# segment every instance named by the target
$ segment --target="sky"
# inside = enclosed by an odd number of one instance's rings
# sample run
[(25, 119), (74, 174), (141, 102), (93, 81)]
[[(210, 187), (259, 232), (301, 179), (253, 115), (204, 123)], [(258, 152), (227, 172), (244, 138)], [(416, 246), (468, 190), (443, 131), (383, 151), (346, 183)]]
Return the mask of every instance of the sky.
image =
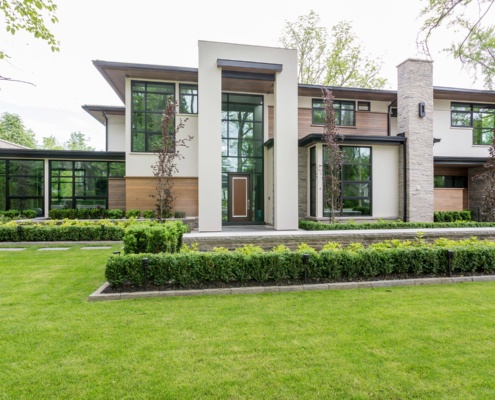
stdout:
[[(127, 0), (57, 0), (59, 24), (47, 25), (61, 43), (61, 53), (52, 53), (44, 42), (22, 32), (13, 36), (7, 33), (0, 21), (0, 47), (11, 56), (8, 60), (0, 61), (0, 75), (29, 82), (34, 84), (0, 81), (0, 113), (8, 112), (20, 115), (26, 127), (34, 131), (39, 142), (43, 136), (54, 135), (60, 143), (68, 140), (71, 132), (82, 131), (90, 140), (89, 144), (99, 150), (104, 150), (104, 127), (80, 107), (84, 104), (111, 105), (123, 106), (122, 102), (92, 64), (92, 60), (100, 60), (191, 67), (197, 67), (197, 41), (202, 40), (280, 47), (279, 39), (285, 23), (313, 10), (321, 17), (321, 25), (329, 29), (341, 20), (350, 21), (366, 53), (373, 58), (381, 58), (384, 62), (381, 75), (388, 79), (388, 89), (397, 89), (396, 66), (408, 58), (423, 58), (416, 48), (416, 38), (421, 22), (419, 14), (426, 0), (348, 0), (344, 1), (326, 0), (297, 2), (260, 0), (239, 3), (229, 0), (185, 1), (142, 0), (138, 2)], [(482, 88), (482, 81), (474, 83), (470, 73), (462, 69), (460, 63), (441, 51), (451, 39), (450, 32), (439, 32), (432, 43), (431, 52), (434, 62), (434, 86)]]

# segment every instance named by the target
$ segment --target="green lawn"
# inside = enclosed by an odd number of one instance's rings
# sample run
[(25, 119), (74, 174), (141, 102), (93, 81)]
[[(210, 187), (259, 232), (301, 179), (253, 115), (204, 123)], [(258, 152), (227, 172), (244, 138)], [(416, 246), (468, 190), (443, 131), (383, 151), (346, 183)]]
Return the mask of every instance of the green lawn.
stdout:
[(70, 250), (59, 252), (38, 252), (36, 245), (17, 253), (0, 252), (0, 399), (199, 399), (293, 398), (382, 399), (491, 399), (495, 397), (495, 283), (474, 283), (454, 285), (251, 295), (162, 298), (89, 303), (86, 297), (104, 282), (104, 262), (112, 250), (80, 250), (78, 245), (72, 245)]

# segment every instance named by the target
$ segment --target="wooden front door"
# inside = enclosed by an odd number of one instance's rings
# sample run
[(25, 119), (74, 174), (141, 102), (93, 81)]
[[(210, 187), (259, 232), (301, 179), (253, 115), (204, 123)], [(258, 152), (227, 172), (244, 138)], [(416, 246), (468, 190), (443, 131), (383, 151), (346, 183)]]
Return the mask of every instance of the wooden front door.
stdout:
[(233, 173), (229, 173), (229, 203), (228, 222), (248, 222), (252, 221), (251, 204), (251, 196), (252, 192), (251, 183), (251, 174)]

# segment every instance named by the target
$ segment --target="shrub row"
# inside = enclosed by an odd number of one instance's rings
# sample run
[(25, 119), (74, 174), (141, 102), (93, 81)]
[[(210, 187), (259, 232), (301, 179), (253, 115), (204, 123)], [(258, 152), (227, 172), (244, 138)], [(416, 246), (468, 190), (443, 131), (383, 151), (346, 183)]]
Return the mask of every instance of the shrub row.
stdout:
[[(147, 283), (158, 285), (174, 284), (178, 288), (213, 283), (231, 284), (300, 281), (305, 278), (312, 281), (341, 281), (371, 278), (389, 275), (405, 276), (424, 275), (446, 275), (448, 271), (447, 249), (440, 247), (412, 247), (408, 248), (374, 249), (368, 248), (357, 251), (333, 251), (309, 252), (309, 262), (305, 266), (301, 252), (273, 252), (245, 254), (241, 252), (210, 252), (206, 253), (194, 252), (174, 254), (162, 254), (111, 256), (107, 261), (105, 275), (111, 286), (117, 288), (129, 285), (140, 287)], [(479, 246), (456, 247), (452, 268), (453, 273), (493, 273), (495, 266), (495, 248)], [(142, 264), (143, 257), (148, 258), (149, 265), (146, 272)]]
[(163, 224), (135, 224), (127, 228), (123, 237), (124, 245), (124, 250), (126, 254), (150, 253), (162, 253), (160, 252), (173, 253), (177, 252), (181, 249), (182, 243), (182, 237), (183, 233), (187, 232), (187, 226), (179, 221), (170, 221)]
[(495, 227), (495, 222), (479, 222), (469, 221), (441, 222), (434, 222), (430, 223), (424, 222), (410, 222), (388, 221), (382, 221), (370, 223), (342, 223), (330, 224), (306, 220), (299, 220), (299, 228), (310, 231), (321, 230), (359, 230), (382, 229), (415, 229), (438, 228), (455, 228), (478, 227)]
[[(104, 219), (108, 218), (113, 219), (120, 219), (124, 217), (128, 219), (131, 218), (139, 218), (143, 215), (143, 218), (151, 219), (155, 218), (155, 213), (151, 210), (147, 210), (143, 211), (136, 209), (127, 210), (125, 213), (120, 209), (89, 208), (83, 208), (81, 209), (53, 209), (49, 211), (49, 217), (56, 220), (67, 219)], [(183, 218), (186, 216), (184, 212), (177, 211), (173, 214), (175, 218)], [(169, 219), (172, 215), (164, 216), (164, 217)]]
[(123, 218), (124, 214), (122, 210), (118, 209), (114, 209), (110, 210), (102, 208), (83, 208), (79, 209), (51, 209), (49, 212), (49, 217), (56, 220), (67, 219), (107, 219), (105, 218), (118, 219)]
[(472, 213), (469, 209), (465, 211), (444, 211), (434, 212), (434, 221), (437, 222), (444, 222), (467, 221), (472, 221)]
[(29, 225), (20, 225), (16, 226), (6, 225), (0, 225), (0, 242), (7, 241), (13, 242), (26, 241), (93, 241), (108, 240), (115, 241), (122, 240), (124, 232), (124, 227), (113, 225), (104, 225), (82, 226), (77, 225), (65, 226)]
[(30, 219), (35, 218), (37, 214), (35, 210), (26, 210), (20, 211), (12, 209), (10, 210), (4, 211), (0, 211), (0, 217), (3, 217), (7, 219), (18, 219), (23, 218)]

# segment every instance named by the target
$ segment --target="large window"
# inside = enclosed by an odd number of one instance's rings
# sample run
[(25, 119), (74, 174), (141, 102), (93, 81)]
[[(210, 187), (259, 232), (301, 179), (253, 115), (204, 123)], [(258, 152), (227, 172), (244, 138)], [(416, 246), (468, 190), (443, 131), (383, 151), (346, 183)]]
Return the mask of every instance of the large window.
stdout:
[(198, 114), (198, 86), (189, 84), (180, 84), (179, 93), (180, 91), (179, 108), (180, 113), (193, 114)]
[(317, 217), (316, 202), (316, 197), (317, 189), (316, 185), (317, 173), (316, 152), (316, 148), (314, 145), (310, 150), (310, 216)]
[(250, 188), (248, 196), (249, 213), (251, 222), (260, 222), (264, 221), (263, 212), (263, 154), (264, 150), (263, 143), (263, 96), (232, 94), (222, 94), (222, 214), (223, 221), (229, 221), (228, 208), (229, 200), (232, 201), (232, 194), (229, 181), (234, 174), (242, 174), (249, 177), (250, 183)]
[[(351, 101), (334, 100), (333, 102), (335, 115), (335, 119), (336, 125), (341, 126), (355, 126), (355, 102)], [(325, 120), (325, 103), (320, 99), (312, 99), (312, 124), (324, 124)]]
[[(341, 189), (343, 204), (342, 216), (352, 216), (371, 215), (371, 185), (372, 181), (371, 176), (371, 147), (341, 146), (344, 155), (341, 176)], [(329, 216), (330, 211), (325, 202), (324, 216)], [(326, 162), (326, 153), (324, 148), (324, 162)]]
[(84, 161), (50, 161), (50, 179), (51, 191), (50, 208), (107, 208), (108, 200), (108, 177), (123, 177), (124, 173), (124, 162)]
[(21, 160), (9, 159), (7, 160), (0, 160), (0, 210), (5, 210), (14, 209), (20, 211), (30, 209), (36, 210), (38, 215), (42, 215), (43, 210), (44, 180), (44, 162), (41, 160)]
[(152, 152), (159, 144), (161, 140), (161, 123), (163, 112), (167, 104), (168, 100), (175, 101), (175, 84), (171, 83), (143, 82), (132, 81), (132, 111), (131, 134), (131, 148), (133, 152)]
[(468, 180), (466, 176), (454, 176), (438, 175), (434, 175), (434, 188), (468, 188)]
[(473, 145), (492, 145), (495, 126), (495, 105), (489, 104), (451, 103), (451, 127), (473, 127)]

